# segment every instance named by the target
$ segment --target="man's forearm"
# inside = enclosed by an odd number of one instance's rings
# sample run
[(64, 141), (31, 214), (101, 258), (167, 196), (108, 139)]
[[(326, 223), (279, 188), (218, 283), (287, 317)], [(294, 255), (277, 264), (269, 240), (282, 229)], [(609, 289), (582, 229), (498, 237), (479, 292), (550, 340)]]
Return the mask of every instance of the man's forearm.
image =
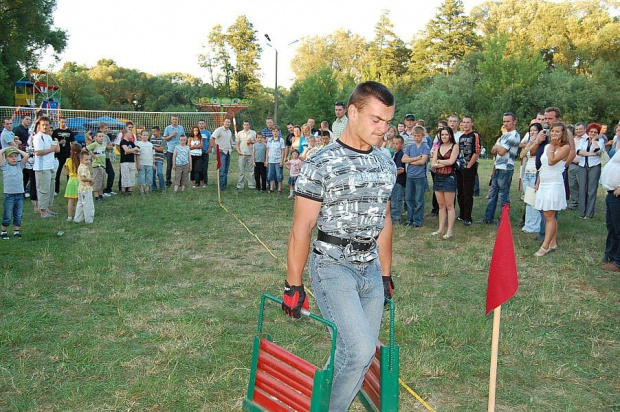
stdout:
[(382, 276), (391, 276), (392, 252), (392, 241), (393, 227), (390, 214), (389, 208), (386, 212), (386, 216), (385, 225), (380, 234), (377, 241), (378, 245), (379, 258), (381, 265)]
[(289, 244), (287, 254), (287, 281), (291, 286), (302, 285), (302, 280), (303, 270), (309, 254), (311, 229), (310, 231), (305, 228), (295, 228), (294, 225), (289, 238)]

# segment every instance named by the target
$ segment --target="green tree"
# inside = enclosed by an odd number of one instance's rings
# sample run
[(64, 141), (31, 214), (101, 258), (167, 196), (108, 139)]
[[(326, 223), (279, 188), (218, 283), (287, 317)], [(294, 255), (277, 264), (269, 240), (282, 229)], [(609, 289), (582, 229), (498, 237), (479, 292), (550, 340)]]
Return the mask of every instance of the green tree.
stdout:
[(259, 69), (258, 60), (262, 51), (256, 36), (257, 31), (255, 31), (252, 24), (245, 15), (240, 15), (228, 29), (227, 41), (234, 53), (235, 59), (235, 68), (232, 79), (232, 92), (235, 97), (252, 97), (256, 95), (260, 88)]
[(35, 67), (40, 58), (42, 53), (47, 51), (51, 47), (54, 53), (60, 53), (66, 46), (67, 36), (65, 31), (53, 27), (53, 12), (56, 7), (56, 0), (13, 0), (9, 1), (0, 1), (0, 104), (13, 104), (13, 83), (23, 76), (25, 70)]
[(254, 97), (260, 90), (259, 69), (258, 60), (262, 51), (256, 36), (257, 32), (245, 15), (240, 15), (230, 27), (224, 32), (222, 26), (218, 24), (213, 27), (208, 36), (208, 47), (199, 57), (199, 64), (208, 70), (213, 85), (221, 95), (233, 97)]
[(292, 68), (297, 80), (303, 81), (307, 77), (327, 67), (331, 69), (337, 82), (339, 89), (343, 90), (350, 89), (362, 79), (362, 66), (367, 47), (366, 41), (363, 37), (348, 30), (339, 29), (327, 36), (313, 36), (300, 39), (300, 44), (291, 63)]
[(300, 122), (304, 121), (310, 117), (314, 117), (318, 122), (325, 120), (331, 121), (334, 116), (334, 102), (339, 98), (338, 83), (332, 70), (328, 67), (324, 67), (314, 74), (309, 75), (303, 80), (295, 82), (292, 88), (288, 101), (293, 103), (284, 118), (288, 122)]
[(88, 67), (71, 62), (66, 62), (63, 66), (56, 74), (57, 79), (62, 91), (63, 101), (63, 107), (71, 109), (96, 110), (100, 110), (106, 107), (106, 102), (104, 98), (96, 92), (94, 81), (88, 76)]
[(472, 15), (479, 24), (479, 28), (485, 37), (498, 33), (503, 33), (509, 36), (510, 42), (518, 45), (525, 44), (532, 49), (541, 52), (549, 68), (564, 67), (578, 73), (587, 74), (591, 72), (592, 66), (597, 59), (614, 60), (620, 50), (620, 22), (612, 17), (609, 11), (611, 7), (618, 8), (619, 1), (584, 0), (573, 2), (567, 0), (560, 2), (544, 0), (505, 0), (501, 2), (486, 2), (472, 10)]
[(375, 26), (375, 38), (368, 46), (362, 71), (364, 79), (377, 81), (385, 84), (391, 86), (397, 78), (405, 74), (407, 70), (409, 55), (409, 51), (406, 47), (404, 42), (393, 32), (393, 25), (389, 18), (389, 11), (384, 10), (381, 15), (379, 20)]
[(437, 14), (426, 26), (425, 30), (419, 39), (414, 39), (412, 46), (411, 60), (409, 64), (411, 74), (414, 79), (420, 80), (437, 73), (449, 74), (454, 66), (468, 53), (479, 49), (479, 39), (475, 31), (475, 24), (472, 18), (464, 14), (464, 8), (462, 0), (445, 0), (441, 5)]

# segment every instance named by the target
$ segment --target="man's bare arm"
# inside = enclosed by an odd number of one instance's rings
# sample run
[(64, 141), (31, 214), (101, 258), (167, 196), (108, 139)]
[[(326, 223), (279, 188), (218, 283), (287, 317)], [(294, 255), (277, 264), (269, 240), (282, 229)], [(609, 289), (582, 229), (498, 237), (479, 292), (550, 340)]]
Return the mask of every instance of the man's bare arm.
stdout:
[(322, 203), (318, 201), (313, 200), (300, 196), (296, 196), (293, 214), (293, 223), (289, 239), (289, 243), (287, 255), (287, 281), (292, 286), (298, 286), (302, 284), (302, 278), (303, 270), (309, 254), (311, 233), (317, 221)]

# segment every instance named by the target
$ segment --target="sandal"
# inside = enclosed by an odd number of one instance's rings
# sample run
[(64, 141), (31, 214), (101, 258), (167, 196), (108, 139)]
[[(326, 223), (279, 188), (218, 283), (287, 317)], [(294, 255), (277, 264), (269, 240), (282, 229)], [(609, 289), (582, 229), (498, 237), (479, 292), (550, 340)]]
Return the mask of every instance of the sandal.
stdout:
[(443, 232), (441, 231), (434, 231), (436, 232), (432, 232), (431, 235), (432, 236), (438, 236), (443, 234)]
[(447, 240), (453, 237), (455, 235), (452, 233), (446, 233), (443, 237), (444, 240)]
[(555, 245), (550, 245), (548, 249), (548, 253), (549, 252), (555, 251), (559, 249), (557, 244)]
[(540, 257), (544, 256), (550, 252), (550, 248), (546, 249), (545, 249), (541, 246), (539, 250), (534, 254), (536, 257)]

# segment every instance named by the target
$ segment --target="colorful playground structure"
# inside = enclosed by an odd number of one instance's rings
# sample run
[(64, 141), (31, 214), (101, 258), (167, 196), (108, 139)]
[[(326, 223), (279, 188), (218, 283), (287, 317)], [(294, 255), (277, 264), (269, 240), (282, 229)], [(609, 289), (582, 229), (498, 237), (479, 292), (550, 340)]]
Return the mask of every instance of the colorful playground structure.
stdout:
[(60, 87), (52, 74), (46, 71), (37, 69), (30, 69), (24, 77), (15, 82), (15, 88), (14, 97), (16, 106), (31, 107), (38, 107), (46, 109), (52, 109), (59, 110), (61, 99)]

